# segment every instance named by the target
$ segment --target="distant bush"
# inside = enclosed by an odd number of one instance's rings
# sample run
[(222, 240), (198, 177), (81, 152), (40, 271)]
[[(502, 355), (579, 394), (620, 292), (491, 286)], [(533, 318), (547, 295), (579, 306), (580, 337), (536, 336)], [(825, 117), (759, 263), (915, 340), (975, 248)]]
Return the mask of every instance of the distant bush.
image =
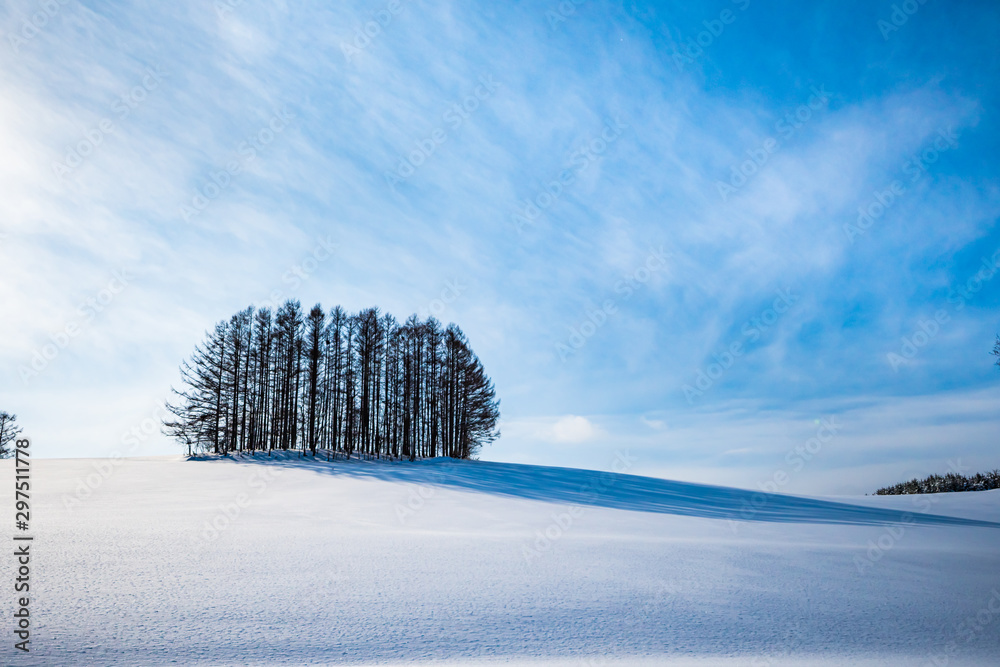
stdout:
[(928, 494), (933, 493), (975, 491), (991, 490), (1000, 488), (1000, 469), (985, 473), (978, 473), (973, 476), (966, 476), (950, 473), (943, 476), (937, 475), (932, 475), (921, 480), (915, 479), (877, 490), (874, 495)]

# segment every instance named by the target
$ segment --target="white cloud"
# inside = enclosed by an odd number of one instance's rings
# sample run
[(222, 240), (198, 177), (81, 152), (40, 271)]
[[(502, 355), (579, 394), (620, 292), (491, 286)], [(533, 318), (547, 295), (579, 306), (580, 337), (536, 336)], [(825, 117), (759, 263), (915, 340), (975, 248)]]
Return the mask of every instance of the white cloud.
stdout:
[(650, 428), (654, 430), (660, 430), (665, 429), (667, 425), (665, 421), (660, 419), (651, 419), (641, 414), (640, 418), (640, 422), (644, 424)]
[(592, 439), (597, 435), (598, 429), (585, 417), (573, 415), (568, 415), (561, 418), (553, 424), (550, 430), (550, 435), (554, 441), (564, 443), (581, 443)]
[[(576, 48), (554, 32), (538, 39), (545, 12), (496, 3), (492, 8), (435, 1), (403, 11), (353, 63), (346, 62), (339, 43), (370, 18), (370, 7), (356, 1), (297, 13), (243, 3), (221, 17), (212, 5), (123, 5), (110, 17), (70, 5), (15, 57), (0, 49), (0, 278), (0, 305), (8, 327), (0, 353), (0, 407), (18, 412), (39, 439), (82, 455), (104, 452), (109, 443), (102, 403), (123, 396), (160, 400), (177, 380), (176, 366), (213, 322), (272, 292), (353, 310), (375, 304), (401, 318), (426, 308), (452, 278), (468, 286), (443, 315), (464, 328), (503, 398), (504, 437), (490, 450), (511, 458), (523, 442), (541, 457), (551, 443), (586, 443), (559, 463), (600, 465), (620, 431), (616, 419), (668, 444), (683, 424), (671, 409), (687, 409), (681, 388), (723, 345), (745, 340), (739, 326), (768, 306), (775, 288), (793, 287), (803, 300), (743, 356), (695, 407), (706, 410), (739, 396), (765, 395), (782, 406), (822, 395), (940, 393), (944, 385), (972, 381), (954, 374), (991, 342), (995, 323), (966, 309), (904, 375), (889, 370), (884, 354), (936, 307), (927, 285), (944, 289), (955, 279), (946, 270), (932, 276), (921, 265), (940, 266), (994, 226), (1000, 199), (989, 170), (972, 178), (952, 164), (977, 145), (975, 88), (947, 89), (932, 81), (911, 92), (890, 90), (860, 96), (848, 90), (787, 143), (739, 193), (723, 204), (714, 184), (774, 130), (774, 121), (797, 103), (703, 89), (637, 32), (626, 47), (606, 38), (616, 13), (575, 18)], [(964, 133), (959, 143), (855, 246), (847, 245), (840, 226), (939, 129), (952, 123)], [(630, 125), (544, 212), (535, 227), (519, 237), (509, 220), (519, 200), (537, 196), (611, 116)], [(16, 371), (124, 266), (137, 274), (127, 290), (27, 387)], [(284, 105), (297, 116), (197, 217), (184, 222), (178, 211)], [(440, 126), (448, 137), (396, 193), (387, 188), (383, 174)], [(565, 364), (554, 354), (554, 345), (608, 298), (618, 310)], [(106, 116), (116, 128), (63, 183), (51, 169)], [(660, 243), (675, 253), (665, 270), (627, 298), (615, 288)], [(473, 90), (480, 76), (494, 76), (501, 87), (457, 128), (443, 121), (443, 112)], [(328, 234), (339, 247), (336, 257), (298, 287), (282, 276)], [(166, 76), (124, 119), (111, 106), (158, 66)], [(33, 5), (20, 0), (0, 27), (13, 32)], [(53, 407), (45, 392), (60, 393), (79, 407), (74, 419)], [(576, 412), (600, 405), (602, 430)], [(727, 449), (746, 447), (737, 433)]]

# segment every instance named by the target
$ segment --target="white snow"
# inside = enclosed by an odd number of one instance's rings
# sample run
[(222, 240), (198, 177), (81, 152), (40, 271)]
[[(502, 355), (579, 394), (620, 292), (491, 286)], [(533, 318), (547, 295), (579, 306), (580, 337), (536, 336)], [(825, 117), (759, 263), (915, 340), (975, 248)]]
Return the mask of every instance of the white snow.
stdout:
[[(239, 460), (164, 458), (35, 460), (33, 470), (32, 653), (15, 653), (9, 627), (4, 627), (3, 665), (118, 665), (504, 664), (571, 665), (1000, 665), (1000, 523), (1000, 491), (896, 497), (801, 498), (606, 473), (483, 462), (335, 462), (260, 457)], [(13, 509), (13, 464), (0, 461), (2, 507)], [(5, 582), (4, 614), (10, 621), (14, 594)], [(13, 580), (13, 558), (1, 558), (4, 582)]]

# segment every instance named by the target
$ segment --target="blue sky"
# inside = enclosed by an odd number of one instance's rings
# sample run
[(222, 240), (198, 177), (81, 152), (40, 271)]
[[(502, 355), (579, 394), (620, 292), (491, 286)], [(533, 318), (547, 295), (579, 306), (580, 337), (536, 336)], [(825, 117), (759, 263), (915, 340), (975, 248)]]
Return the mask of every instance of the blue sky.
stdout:
[(859, 493), (920, 473), (999, 467), (1000, 375), (989, 353), (999, 326), (1000, 279), (980, 270), (1000, 248), (997, 4), (986, 2), (881, 3), (777, 3), (748, 0), (695, 3), (508, 2), (176, 3), (53, 2), (8, 2), (0, 11), (0, 305), (3, 315), (1, 407), (17, 414), (43, 456), (148, 455), (177, 452), (172, 442), (143, 432), (178, 378), (177, 366), (213, 323), (248, 304), (289, 297), (356, 310), (374, 304), (402, 318), (413, 312), (462, 325), (502, 398), (503, 436), (483, 458), (607, 469), (621, 449), (635, 458), (635, 473), (753, 487), (787, 470), (786, 492)]

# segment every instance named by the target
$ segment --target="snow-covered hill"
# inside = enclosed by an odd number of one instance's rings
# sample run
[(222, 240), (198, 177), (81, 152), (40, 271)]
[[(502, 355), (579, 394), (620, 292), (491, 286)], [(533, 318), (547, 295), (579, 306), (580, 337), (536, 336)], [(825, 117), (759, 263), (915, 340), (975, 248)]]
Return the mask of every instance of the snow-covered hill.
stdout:
[[(3, 664), (106, 665), (408, 664), (418, 662), (596, 665), (997, 665), (1000, 654), (1000, 523), (1000, 491), (903, 497), (801, 498), (608, 473), (483, 462), (331, 462), (284, 458), (183, 460), (178, 458), (107, 460), (36, 460), (33, 472), (33, 652), (24, 657), (5, 642)], [(1, 484), (4, 507), (13, 507), (12, 482)], [(12, 462), (1, 462), (0, 479), (13, 480)], [(12, 558), (4, 558), (3, 581), (12, 580)], [(5, 618), (11, 619), (13, 594), (3, 596)], [(623, 453), (612, 468), (627, 471), (630, 459)]]

